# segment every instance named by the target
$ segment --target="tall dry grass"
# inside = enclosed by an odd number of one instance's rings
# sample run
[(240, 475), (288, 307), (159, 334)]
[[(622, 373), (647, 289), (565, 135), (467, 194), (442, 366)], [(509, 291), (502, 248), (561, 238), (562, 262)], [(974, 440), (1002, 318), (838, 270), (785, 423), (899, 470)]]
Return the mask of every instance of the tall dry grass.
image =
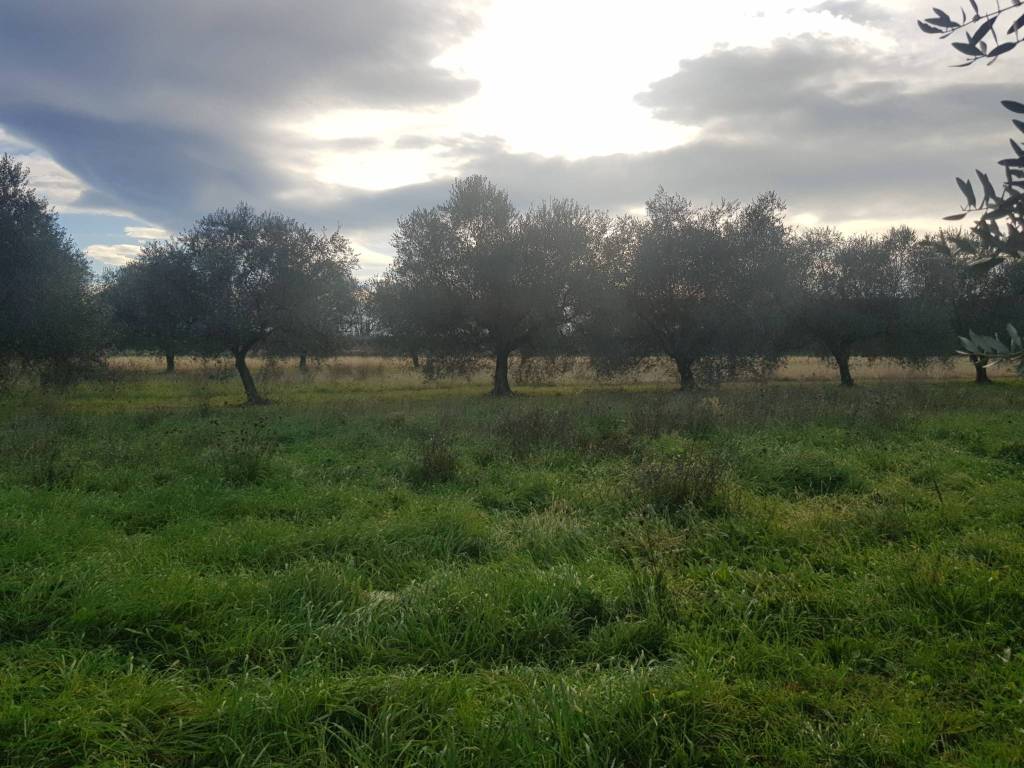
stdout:
[[(310, 361), (308, 371), (300, 371), (297, 358), (271, 358), (254, 356), (249, 364), (255, 375), (282, 380), (299, 379), (315, 382), (346, 381), (371, 381), (394, 386), (417, 386), (425, 382), (420, 370), (416, 369), (408, 358), (370, 355), (345, 355)], [(677, 378), (674, 366), (666, 359), (651, 359), (634, 369), (610, 376), (598, 376), (586, 357), (573, 357), (555, 360), (517, 359), (512, 362), (511, 378), (518, 385), (557, 385), (599, 383), (614, 385), (675, 385)], [(891, 358), (855, 358), (850, 361), (855, 381), (921, 381), (970, 380), (974, 378), (974, 367), (964, 358), (938, 359), (923, 365), (907, 365)], [(835, 365), (829, 360), (808, 356), (792, 356), (785, 359), (767, 379), (771, 381), (791, 381), (810, 382), (839, 380)], [(228, 378), (235, 375), (231, 361), (225, 358), (208, 358), (184, 356), (177, 359), (177, 373)], [(123, 372), (157, 373), (163, 370), (163, 357), (134, 355), (110, 357), (110, 367)], [(459, 379), (467, 383), (485, 384), (491, 376), (490, 361), (481, 359), (479, 367)], [(1012, 378), (1016, 375), (1012, 366), (997, 366), (989, 369), (990, 378)]]

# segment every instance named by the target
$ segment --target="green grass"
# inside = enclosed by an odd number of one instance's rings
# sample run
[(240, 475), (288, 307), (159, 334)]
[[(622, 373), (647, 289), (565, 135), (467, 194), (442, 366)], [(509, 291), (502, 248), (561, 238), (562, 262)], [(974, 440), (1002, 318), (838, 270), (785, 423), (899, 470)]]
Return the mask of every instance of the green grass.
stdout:
[(197, 374), (132, 374), (53, 397), (21, 390), (0, 401), (0, 764), (14, 766), (887, 766), (1024, 765), (1024, 385), (982, 387), (960, 383), (876, 384), (848, 391), (826, 384), (739, 385), (701, 394), (537, 386), (506, 402), (484, 398), (485, 384), (377, 387), (369, 380), (266, 382), (275, 405), (239, 408), (236, 381)]

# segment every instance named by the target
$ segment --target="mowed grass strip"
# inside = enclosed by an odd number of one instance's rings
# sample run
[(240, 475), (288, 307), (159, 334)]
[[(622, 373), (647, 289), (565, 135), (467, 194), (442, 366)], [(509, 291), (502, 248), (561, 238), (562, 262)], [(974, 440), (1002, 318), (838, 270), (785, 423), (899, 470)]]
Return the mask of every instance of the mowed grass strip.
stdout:
[(197, 370), (166, 377), (142, 372), (55, 396), (19, 392), (0, 402), (0, 764), (16, 766), (633, 765), (1011, 765), (1024, 763), (1024, 476), (1024, 386), (975, 387), (958, 382), (869, 384), (849, 391), (822, 383), (743, 384), (690, 394), (549, 386), (501, 403), (482, 397), (479, 383), (429, 387), (412, 398), (379, 395), (313, 377), (281, 383), (270, 407), (229, 406), (232, 385)]

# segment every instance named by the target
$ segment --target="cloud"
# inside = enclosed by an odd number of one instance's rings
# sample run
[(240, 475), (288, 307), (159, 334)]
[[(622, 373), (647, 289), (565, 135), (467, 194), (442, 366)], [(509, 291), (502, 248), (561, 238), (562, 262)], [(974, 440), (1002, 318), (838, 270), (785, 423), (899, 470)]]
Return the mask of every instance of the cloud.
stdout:
[(139, 240), (145, 240), (166, 239), (172, 235), (169, 231), (160, 227), (144, 226), (126, 226), (123, 231), (128, 237)]
[(137, 244), (125, 244), (103, 245), (96, 244), (88, 246), (85, 250), (86, 255), (103, 267), (118, 267), (137, 257), (142, 248)]
[(378, 137), (348, 137), (338, 139), (323, 141), (319, 148), (328, 148), (341, 151), (365, 150), (378, 148), (382, 143)]
[(664, 156), (664, 165), (727, 194), (754, 186), (775, 187), (793, 203), (831, 221), (854, 218), (914, 216), (929, 211), (938, 216), (958, 199), (949, 192), (952, 176), (999, 157), (1008, 127), (997, 104), (1011, 86), (1000, 81), (972, 82), (940, 73), (946, 79), (938, 80), (912, 62), (844, 39), (805, 36), (777, 41), (769, 47), (720, 50), (698, 59), (681, 62), (679, 72), (658, 82), (636, 98), (660, 118), (703, 128), (699, 141)]
[[(11, 136), (45, 150), (65, 169), (90, 187), (78, 204), (92, 208), (128, 209), (142, 217), (177, 229), (208, 210), (245, 198), (266, 207), (293, 182), (301, 154), (284, 125), (289, 116), (340, 108), (410, 109), (452, 103), (475, 93), (477, 83), (430, 64), (440, 52), (473, 30), (477, 18), (463, 7), (440, 0), (377, 0), (367, 3), (314, 0), (297, 5), (267, 0), (152, 0), (143, 4), (128, 0), (51, 0), (5, 5), (0, 32), (0, 122)], [(368, 136), (355, 142), (369, 148), (376, 140)]]
[(829, 13), (839, 18), (843, 18), (858, 23), (865, 24), (887, 22), (893, 18), (892, 12), (888, 9), (867, 0), (826, 0), (808, 10), (813, 11), (821, 11)]
[(577, 161), (508, 152), (499, 144), (465, 144), (451, 151), (464, 152), (460, 166), (464, 173), (481, 172), (508, 186), (519, 203), (565, 194), (601, 207), (625, 211), (652, 195), (659, 185), (703, 203), (726, 198), (747, 198), (774, 188), (802, 220), (865, 227), (910, 220), (935, 222), (958, 205), (959, 198), (951, 179), (1001, 158), (1009, 126), (998, 103), (1014, 87), (991, 76), (980, 83), (957, 70), (931, 74), (930, 63), (907, 61), (894, 54), (844, 38), (803, 36), (762, 46), (715, 50), (702, 57), (681, 61), (678, 72), (651, 85), (636, 98), (660, 119), (700, 128), (694, 141), (659, 152), (592, 157)]
[(309, 0), (298, 5), (265, 0), (152, 0), (143, 4), (128, 0), (48, 0), (38, 3), (16, 3), (5, 6), (0, 63), (6, 74), (3, 89), (8, 100), (46, 104), (96, 116), (116, 113), (120, 119), (142, 121), (156, 115), (173, 124), (207, 124), (253, 114), (277, 113), (314, 102), (322, 106), (368, 105), (390, 108), (434, 104), (465, 98), (477, 85), (429, 64), (439, 52), (471, 31), (476, 21), (472, 15), (439, 0), (376, 0), (372, 3)]
[[(401, 145), (442, 153), (461, 174), (483, 173), (509, 189), (520, 206), (561, 195), (616, 212), (634, 209), (662, 186), (702, 204), (726, 198), (748, 199), (765, 190), (776, 190), (788, 203), (795, 222), (837, 225), (856, 230), (872, 230), (903, 222), (926, 228), (941, 226), (941, 216), (955, 211), (960, 199), (952, 178), (991, 164), (1002, 155), (1009, 126), (998, 103), (1014, 87), (985, 72), (989, 80), (978, 83), (961, 70), (932, 72), (931, 62), (918, 62), (845, 38), (802, 36), (762, 46), (712, 50), (708, 55), (681, 61), (677, 72), (650, 85), (636, 100), (660, 119), (697, 127), (695, 140), (658, 152), (607, 155), (576, 160), (513, 152), (499, 137), (457, 137), (402, 136)], [(416, 207), (436, 204), (446, 197), (450, 180), (438, 180), (381, 192), (351, 192), (331, 209), (345, 212), (340, 224), (372, 230), (375, 243), (384, 243), (396, 219)]]
[[(771, 188), (786, 199), (797, 222), (847, 226), (853, 230), (874, 229), (901, 222), (938, 228), (942, 216), (955, 210), (960, 198), (951, 180), (1002, 158), (1009, 125), (998, 102), (1014, 89), (1002, 72), (968, 73), (843, 37), (801, 35), (756, 47), (722, 48), (680, 63), (677, 71), (636, 96), (636, 101), (662, 120), (696, 128), (696, 137), (688, 143), (657, 152), (612, 154), (575, 160), (512, 151), (500, 137), (406, 135), (397, 140), (401, 146), (442, 153), (459, 174), (483, 173), (509, 189), (520, 206), (555, 196), (568, 196), (615, 212), (634, 209), (661, 186), (701, 203), (727, 198), (748, 198)], [(380, 192), (346, 192), (343, 205), (329, 204), (346, 216), (340, 223), (374, 230), (377, 242), (386, 242), (386, 230), (413, 207), (434, 205), (446, 197), (450, 180), (437, 180)]]
[[(514, 30), (535, 27), (541, 4), (496, 3), (499, 24), (477, 39), (478, 19), (463, 0), (380, 0), (372, 4), (313, 0), (297, 10), (269, 0), (153, 2), (49, 0), (6, 8), (0, 31), (0, 144), (17, 146), (69, 210), (131, 212), (137, 225), (176, 231), (209, 211), (244, 199), (259, 208), (274, 208), (318, 226), (340, 227), (365, 249), (373, 269), (386, 257), (388, 236), (399, 216), (445, 199), (452, 176), (482, 172), (509, 189), (519, 204), (565, 195), (615, 212), (635, 209), (661, 185), (700, 202), (752, 196), (769, 188), (780, 192), (799, 221), (872, 226), (903, 220), (935, 221), (959, 203), (951, 179), (1002, 158), (1008, 125), (998, 102), (1019, 88), (1006, 66), (950, 70), (952, 51), (914, 29), (911, 5), (876, 6), (864, 0), (827, 0), (790, 9), (745, 2), (742, 13), (700, 9), (704, 22), (686, 26), (685, 43), (676, 42), (676, 26), (657, 23), (656, 12), (670, 6), (650, 1), (625, 29), (635, 33), (621, 53), (639, 52), (645, 67), (616, 66), (607, 41), (624, 37), (617, 15), (605, 7), (583, 43), (569, 43), (556, 23), (572, 23), (579, 15), (563, 8), (545, 21), (543, 56), (521, 62), (494, 47)], [(632, 116), (669, 141), (633, 142), (636, 120), (615, 122), (621, 95)], [(99, 259), (125, 258), (120, 225), (103, 236)], [(591, 102), (602, 108), (583, 112), (594, 129), (579, 128), (577, 111)], [(716, 45), (712, 33), (750, 44)], [(472, 40), (469, 54), (440, 55)], [(655, 146), (657, 151), (586, 154)], [(498, 117), (478, 121), (485, 106)], [(578, 140), (578, 152), (567, 149), (566, 138)], [(681, 16), (698, 12), (671, 6)], [(560, 141), (525, 141), (558, 135)], [(124, 239), (141, 239), (135, 228)]]

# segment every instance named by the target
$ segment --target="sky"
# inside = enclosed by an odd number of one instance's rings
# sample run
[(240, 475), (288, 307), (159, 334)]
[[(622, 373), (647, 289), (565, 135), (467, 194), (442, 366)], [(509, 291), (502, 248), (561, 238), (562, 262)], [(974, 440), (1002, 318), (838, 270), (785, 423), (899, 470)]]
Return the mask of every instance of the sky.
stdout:
[(996, 165), (1012, 129), (998, 101), (1021, 96), (1023, 58), (1010, 55), (992, 66), (952, 67), (959, 59), (948, 44), (918, 31), (915, 20), (930, 13), (926, 2), (847, 0), (732, 0), (716, 3), (661, 0), (310, 0), (289, 4), (270, 0), (0, 0), (0, 148), (28, 164), (34, 184), (58, 210), (67, 229), (100, 271), (132, 259), (144, 241), (180, 231), (205, 213), (243, 201), (346, 234), (359, 252), (363, 277), (387, 268), (394, 222), (414, 208), (442, 203), (453, 178), (480, 172), (507, 189), (520, 206), (566, 195), (614, 214), (639, 211), (660, 186), (700, 204), (776, 191), (788, 203), (791, 222), (801, 226), (830, 225), (852, 233), (903, 224), (933, 230), (960, 204), (953, 178)]

